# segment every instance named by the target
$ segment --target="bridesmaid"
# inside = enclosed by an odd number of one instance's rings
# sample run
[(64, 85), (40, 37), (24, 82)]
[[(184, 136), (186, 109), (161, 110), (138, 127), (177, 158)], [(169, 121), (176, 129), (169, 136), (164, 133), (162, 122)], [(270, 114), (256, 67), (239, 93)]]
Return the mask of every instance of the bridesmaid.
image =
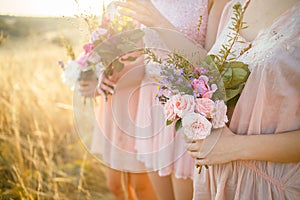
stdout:
[[(140, 90), (137, 114), (137, 124), (135, 145), (138, 159), (144, 162), (149, 171), (154, 171), (149, 176), (159, 199), (192, 199), (192, 180), (194, 168), (194, 160), (187, 153), (184, 148), (184, 141), (182, 140), (181, 133), (176, 134), (174, 126), (165, 126), (165, 119), (162, 110), (155, 98), (157, 91), (157, 83), (152, 78), (159, 75), (159, 69), (152, 64), (146, 65), (145, 74)], [(224, 6), (227, 1), (223, 0), (217, 2), (205, 0), (194, 0), (190, 1), (176, 0), (153, 0), (135, 1), (131, 0), (126, 3), (122, 2), (118, 2), (117, 6), (128, 10), (119, 10), (121, 14), (131, 17), (147, 27), (156, 27), (180, 31), (191, 40), (203, 47), (205, 44), (205, 38), (207, 26), (208, 16), (211, 9), (212, 24), (209, 27), (210, 35), (208, 36), (211, 43), (207, 42), (208, 49), (209, 48), (216, 34), (217, 26), (216, 22)], [(145, 40), (145, 46), (153, 47), (167, 48), (156, 34), (149, 34), (151, 38)], [(171, 43), (176, 43), (176, 41), (171, 41)]]
[[(143, 169), (145, 171), (143, 163), (137, 160), (134, 152), (134, 140), (128, 132), (132, 126), (125, 127), (124, 124), (119, 125), (120, 120), (116, 120), (117, 116), (122, 116), (122, 118), (127, 119), (134, 118), (134, 113), (136, 113), (136, 106), (138, 97), (138, 93), (136, 93), (132, 96), (127, 96), (140, 84), (140, 80), (136, 77), (142, 77), (142, 71), (134, 70), (135, 66), (139, 66), (142, 61), (143, 63), (143, 57), (141, 57), (135, 62), (125, 65), (126, 70), (116, 76), (102, 79), (101, 90), (96, 90), (98, 81), (89, 80), (89, 81), (80, 81), (80, 91), (82, 96), (89, 97), (94, 97), (103, 94), (102, 90), (114, 95), (114, 93), (119, 94), (116, 96), (109, 95), (105, 98), (101, 99), (99, 105), (95, 111), (97, 122), (91, 146), (91, 152), (96, 155), (100, 155), (101, 159), (107, 167), (105, 169), (106, 178), (108, 189), (115, 195), (116, 199), (124, 200), (125, 199), (133, 200), (138, 199), (156, 200), (156, 195), (148, 176), (147, 173), (130, 173)], [(121, 102), (126, 101), (127, 100), (132, 102), (127, 105)], [(121, 78), (125, 73), (127, 78)], [(114, 83), (118, 81), (118, 85)], [(118, 98), (120, 94), (122, 98)]]
[[(144, 72), (142, 68), (138, 68), (137, 66), (143, 65), (144, 58), (140, 56), (135, 62), (126, 63), (124, 69), (120, 73), (108, 78), (104, 77), (98, 79), (102, 80), (98, 89), (98, 80), (88, 80), (80, 82), (80, 91), (82, 96), (89, 97), (93, 97), (101, 95), (103, 97), (95, 111), (97, 122), (93, 136), (90, 150), (94, 154), (101, 157), (101, 159), (106, 165), (105, 172), (108, 189), (115, 195), (116, 199), (122, 200), (126, 199), (133, 200), (137, 199), (156, 200), (156, 195), (148, 176), (147, 173), (131, 173), (134, 172), (146, 171), (143, 163), (137, 160), (134, 148), (134, 139), (131, 135), (134, 131), (134, 126), (131, 119), (134, 119), (137, 107), (138, 94), (135, 90), (140, 84)], [(105, 91), (111, 95), (104, 95)]]
[[(252, 43), (252, 48), (237, 59), (248, 64), (251, 73), (234, 111), (229, 127), (223, 128), (220, 138), (212, 149), (206, 156), (200, 156), (210, 148), (207, 144), (214, 138), (210, 136), (203, 141), (187, 141), (187, 147), (191, 156), (197, 159), (196, 163), (200, 165), (210, 165), (207, 170), (203, 168), (202, 173), (194, 175), (194, 199), (300, 199), (300, 149), (299, 145), (300, 137), (300, 58), (299, 54), (300, 48), (300, 0), (251, 0), (248, 8), (245, 13), (244, 19), (250, 27), (240, 32), (240, 37), (245, 43), (237, 43), (234, 47), (237, 53)], [(229, 27), (232, 15), (232, 6), (239, 0), (232, 0), (224, 9), (219, 27), (218, 37), (210, 53), (217, 54), (221, 44), (226, 43), (226, 37), (231, 31)], [(240, 0), (243, 6), (247, 1)]]

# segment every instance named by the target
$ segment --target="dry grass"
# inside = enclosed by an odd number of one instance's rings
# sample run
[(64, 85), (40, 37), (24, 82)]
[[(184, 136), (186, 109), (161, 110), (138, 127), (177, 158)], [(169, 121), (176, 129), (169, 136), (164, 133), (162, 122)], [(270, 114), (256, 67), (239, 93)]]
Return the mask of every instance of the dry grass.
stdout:
[(41, 38), (28, 41), (6, 41), (0, 48), (0, 148), (0, 199), (100, 199), (113, 199), (105, 186), (105, 178), (103, 174), (103, 166), (94, 159), (91, 155), (87, 154), (73, 128), (73, 115), (70, 109), (72, 102), (72, 93), (66, 86), (61, 83), (60, 76), (61, 71), (57, 65), (57, 61), (61, 59), (67, 59), (63, 48), (50, 43), (45, 43)]

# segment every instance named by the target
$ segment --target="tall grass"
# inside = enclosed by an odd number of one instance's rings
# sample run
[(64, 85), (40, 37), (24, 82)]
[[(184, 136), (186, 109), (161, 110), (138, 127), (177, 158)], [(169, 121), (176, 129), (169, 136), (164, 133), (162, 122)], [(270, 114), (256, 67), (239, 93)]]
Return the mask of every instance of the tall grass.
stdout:
[(61, 83), (60, 76), (61, 71), (57, 65), (57, 60), (66, 59), (64, 49), (49, 43), (44, 43), (40, 40), (32, 40), (28, 42), (24, 41), (10, 42), (0, 46), (0, 167), (0, 199), (113, 199), (105, 186), (105, 178), (103, 174), (103, 166), (87, 153), (76, 134), (73, 127), (72, 100), (72, 92)]

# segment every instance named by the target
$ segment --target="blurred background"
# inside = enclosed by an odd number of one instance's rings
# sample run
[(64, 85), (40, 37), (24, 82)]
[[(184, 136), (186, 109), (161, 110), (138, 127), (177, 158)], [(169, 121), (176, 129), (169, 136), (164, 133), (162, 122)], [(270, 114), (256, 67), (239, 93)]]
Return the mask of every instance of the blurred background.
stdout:
[[(107, 5), (110, 1), (92, 0), (0, 0), (0, 199), (110, 199), (114, 199), (106, 187), (104, 167), (100, 162), (87, 152), (78, 135), (74, 125), (72, 100), (73, 92), (61, 82), (61, 75), (62, 69), (57, 65), (58, 61), (65, 61), (69, 59), (61, 41), (64, 41), (71, 45), (77, 55), (81, 52), (81, 45), (86, 42), (89, 32), (84, 20), (79, 16), (83, 13), (101, 15), (103, 3)], [(87, 131), (92, 131), (93, 122), (88, 118), (92, 108), (90, 104), (85, 104), (82, 109), (86, 109), (87, 115), (83, 116), (81, 120)]]

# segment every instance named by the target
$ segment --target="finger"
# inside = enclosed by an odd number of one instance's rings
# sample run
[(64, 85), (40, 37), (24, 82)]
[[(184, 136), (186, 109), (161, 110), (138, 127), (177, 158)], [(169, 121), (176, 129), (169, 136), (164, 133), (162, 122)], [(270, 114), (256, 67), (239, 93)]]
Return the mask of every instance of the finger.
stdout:
[(91, 85), (86, 85), (88, 86), (80, 86), (78, 90), (80, 91), (78, 92), (82, 92), (80, 93), (85, 92), (94, 91), (96, 87)]
[(83, 80), (79, 81), (79, 85), (82, 86), (84, 86), (89, 85), (90, 81), (86, 81)]
[(182, 134), (182, 136), (186, 143), (196, 143), (200, 141), (201, 140), (198, 140), (192, 139), (186, 136), (186, 134)]
[(130, 10), (119, 9), (121, 10), (117, 11), (122, 15), (129, 17), (135, 20), (137, 19), (137, 15), (138, 15), (136, 11)]
[(104, 78), (102, 82), (104, 83), (110, 87), (115, 88), (116, 87), (116, 83), (106, 78)]
[(80, 91), (80, 92), (82, 96), (91, 97), (95, 97), (96, 95), (95, 94), (96, 88), (91, 88), (84, 90)]
[(210, 165), (211, 164), (208, 159), (196, 159), (195, 162), (195, 164), (201, 166), (206, 165)]
[(139, 7), (137, 2), (117, 2), (114, 4), (118, 7), (119, 7), (132, 10), (135, 11), (135, 12), (140, 10), (141, 9), (140, 5)]
[(195, 151), (194, 152), (190, 151), (188, 151), (188, 152), (191, 157), (196, 159), (199, 158), (199, 152)]
[(100, 84), (102, 85), (100, 86), (103, 91), (106, 91), (110, 93), (110, 94), (114, 94), (115, 93), (113, 89), (110, 87), (104, 84)]
[(187, 150), (192, 152), (196, 151), (200, 151), (202, 144), (200, 142), (197, 142), (193, 143), (188, 143), (186, 144), (186, 148)]
[(138, 13), (140, 12), (135, 12), (124, 10), (119, 10), (120, 14), (124, 15), (133, 19), (145, 25), (146, 26), (150, 27), (154, 26), (152, 22), (148, 20), (150, 20), (153, 19), (145, 13), (147, 12)]
[(102, 90), (98, 87), (97, 86), (97, 91), (102, 97), (105, 101), (107, 101), (107, 97), (104, 91)]

